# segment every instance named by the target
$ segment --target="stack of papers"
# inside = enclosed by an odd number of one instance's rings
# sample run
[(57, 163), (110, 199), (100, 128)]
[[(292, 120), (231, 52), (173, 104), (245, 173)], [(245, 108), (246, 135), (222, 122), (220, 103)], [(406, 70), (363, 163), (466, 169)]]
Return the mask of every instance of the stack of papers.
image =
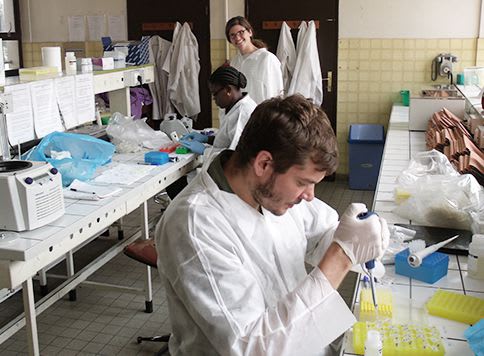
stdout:
[(98, 200), (112, 196), (121, 191), (122, 189), (118, 187), (94, 185), (75, 179), (71, 184), (71, 185), (64, 190), (64, 197), (67, 198), (89, 200)]
[(146, 165), (137, 165), (129, 164), (119, 163), (106, 170), (100, 175), (93, 180), (97, 183), (108, 184), (112, 184), (129, 185), (144, 177), (150, 173), (156, 166)]

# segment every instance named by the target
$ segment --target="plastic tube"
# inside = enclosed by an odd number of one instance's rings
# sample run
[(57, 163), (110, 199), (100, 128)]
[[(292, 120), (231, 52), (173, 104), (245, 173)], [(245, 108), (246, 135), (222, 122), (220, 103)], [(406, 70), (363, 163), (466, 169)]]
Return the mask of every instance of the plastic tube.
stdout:
[(452, 237), (439, 243), (432, 245), (420, 251), (413, 253), (408, 256), (407, 260), (410, 266), (416, 268), (420, 266), (424, 258), (436, 251), (448, 243), (460, 236), (456, 235)]

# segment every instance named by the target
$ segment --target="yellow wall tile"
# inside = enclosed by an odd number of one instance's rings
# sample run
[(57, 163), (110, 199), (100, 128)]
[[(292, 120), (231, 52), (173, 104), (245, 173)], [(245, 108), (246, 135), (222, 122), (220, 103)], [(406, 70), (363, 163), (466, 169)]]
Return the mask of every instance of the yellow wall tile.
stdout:
[[(365, 39), (350, 38), (340, 39), (339, 44), (345, 47), (344, 54), (340, 59), (338, 77), (337, 131), (336, 130), (341, 158), (338, 173), (348, 174), (347, 140), (348, 128), (353, 123), (375, 123), (387, 126), (393, 102), (401, 102), (399, 91), (403, 89), (407, 89), (416, 94), (421, 88), (436, 83), (448, 83), (448, 79), (440, 76), (435, 83), (431, 81), (431, 63), (433, 58), (441, 52), (450, 52), (459, 57), (459, 62), (454, 64), (454, 72), (457, 73), (467, 67), (476, 65), (476, 58), (480, 65), (484, 65), (484, 40), (470, 39)], [(346, 48), (350, 48), (347, 53), (354, 61), (347, 62)], [(368, 59), (368, 49), (370, 54)]]

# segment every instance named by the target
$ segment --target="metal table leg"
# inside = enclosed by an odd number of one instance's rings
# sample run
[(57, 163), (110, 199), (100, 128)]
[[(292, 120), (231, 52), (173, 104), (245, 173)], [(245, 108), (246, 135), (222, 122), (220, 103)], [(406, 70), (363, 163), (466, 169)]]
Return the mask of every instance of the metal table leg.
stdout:
[[(152, 289), (151, 272), (151, 267), (146, 264), (145, 283), (145, 312), (149, 313), (153, 313)], [(141, 222), (142, 238), (146, 240), (149, 239), (149, 233), (148, 210), (148, 205), (146, 200), (141, 207)]]
[(40, 355), (37, 328), (36, 319), (35, 302), (34, 298), (32, 278), (28, 278), (25, 282), (22, 283), (23, 292), (22, 290), (23, 298), (24, 310), (26, 321), (26, 328), (28, 340), (29, 355), (37, 356)]

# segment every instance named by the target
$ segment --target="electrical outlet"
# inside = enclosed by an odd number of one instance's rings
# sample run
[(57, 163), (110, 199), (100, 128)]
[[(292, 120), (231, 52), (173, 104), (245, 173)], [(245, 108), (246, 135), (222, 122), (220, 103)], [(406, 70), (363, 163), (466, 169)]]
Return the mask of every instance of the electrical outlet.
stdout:
[(3, 104), (3, 107), (4, 113), (12, 113), (13, 111), (13, 99), (12, 94), (2, 94), (0, 99)]
[(124, 74), (124, 83), (126, 87), (138, 86), (144, 83), (144, 74), (143, 70), (129, 70), (131, 71), (126, 71)]

